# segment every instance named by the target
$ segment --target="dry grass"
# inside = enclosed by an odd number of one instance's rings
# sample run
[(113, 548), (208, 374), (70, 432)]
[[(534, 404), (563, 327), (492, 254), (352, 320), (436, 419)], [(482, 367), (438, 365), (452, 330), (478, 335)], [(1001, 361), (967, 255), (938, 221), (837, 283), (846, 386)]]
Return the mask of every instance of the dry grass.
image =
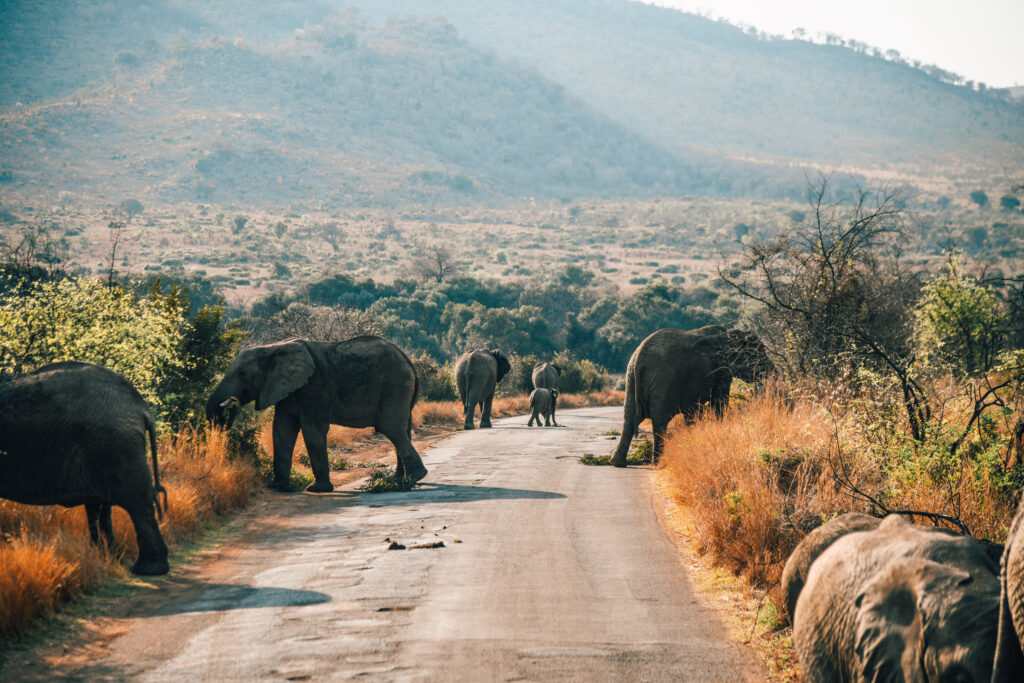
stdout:
[(946, 413), (927, 443), (911, 441), (902, 413), (888, 409), (871, 393), (845, 401), (831, 400), (826, 391), (797, 393), (794, 400), (785, 400), (778, 389), (733, 405), (720, 420), (707, 416), (687, 426), (677, 419), (670, 428), (658, 476), (667, 494), (686, 518), (686, 536), (703, 559), (740, 577), (772, 599), (763, 607), (775, 615), (758, 636), (770, 668), (784, 678), (794, 675), (785, 631), (771, 630), (785, 623), (779, 584), (786, 558), (805, 534), (836, 514), (852, 510), (871, 512), (871, 505), (839, 482), (835, 474), (845, 469), (852, 484), (889, 508), (956, 514), (976, 536), (1002, 541), (1014, 511), (1011, 495), (1014, 471), (1002, 465), (1010, 440), (1009, 429), (1020, 415), (1010, 415), (988, 435), (965, 443), (960, 455), (948, 456), (949, 435), (963, 432), (968, 405), (957, 397), (956, 386), (932, 386)]
[[(123, 577), (137, 554), (134, 531), (127, 514), (119, 508), (113, 510), (114, 529), (120, 552), (113, 558), (90, 543), (83, 507), (65, 508), (57, 506), (28, 506), (0, 499), (0, 642), (21, 636), (36, 620), (59, 609), (61, 605), (82, 592), (112, 577)], [(228, 457), (224, 432), (214, 432), (208, 435), (183, 430), (175, 439), (164, 439), (160, 445), (161, 479), (168, 491), (168, 510), (160, 526), (166, 541), (172, 546), (187, 538), (203, 525), (223, 514), (245, 505), (255, 489), (256, 473), (251, 464)]]
[(721, 420), (706, 418), (687, 426), (677, 421), (667, 438), (662, 463), (669, 480), (671, 496), (689, 511), (698, 552), (709, 554), (715, 563), (745, 577), (756, 586), (777, 588), (786, 557), (805, 532), (831, 514), (850, 507), (850, 500), (835, 489), (822, 463), (826, 460), (832, 432), (822, 412), (811, 402), (798, 403), (790, 410), (777, 394), (766, 394), (740, 409), (729, 410)]

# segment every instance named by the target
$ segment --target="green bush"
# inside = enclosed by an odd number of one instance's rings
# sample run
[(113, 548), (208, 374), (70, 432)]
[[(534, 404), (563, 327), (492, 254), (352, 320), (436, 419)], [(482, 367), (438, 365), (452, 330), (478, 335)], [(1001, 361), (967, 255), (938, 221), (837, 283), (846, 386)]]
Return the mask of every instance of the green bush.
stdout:
[(419, 381), (419, 390), (418, 399), (428, 401), (455, 401), (459, 398), (453, 375), (453, 370), (451, 366), (441, 367), (430, 357), (425, 352), (418, 356), (410, 357)]
[(567, 352), (563, 351), (555, 355), (554, 361), (561, 369), (558, 385), (559, 391), (563, 393), (584, 393), (601, 390), (606, 386), (608, 379), (606, 371), (588, 359), (575, 359)]

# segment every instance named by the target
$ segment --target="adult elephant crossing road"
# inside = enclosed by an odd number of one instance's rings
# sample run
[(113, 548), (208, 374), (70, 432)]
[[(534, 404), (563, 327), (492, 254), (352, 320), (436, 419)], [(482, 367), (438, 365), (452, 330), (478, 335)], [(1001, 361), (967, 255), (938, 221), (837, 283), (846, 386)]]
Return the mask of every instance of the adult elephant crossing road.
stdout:
[[(122, 635), (91, 646), (91, 661), (47, 673), (84, 679), (199, 680), (313, 679), (426, 680), (632, 680), (731, 681), (762, 678), (691, 588), (673, 543), (659, 524), (651, 504), (649, 470), (581, 466), (578, 455), (607, 451), (605, 432), (621, 422), (621, 407), (562, 411), (562, 430), (529, 429), (526, 416), (494, 421), (494, 429), (458, 433), (423, 453), (430, 473), (412, 493), (360, 494), (349, 485), (329, 495), (272, 497), (235, 540), (185, 567), (133, 601), (106, 631)], [(444, 541), (444, 548), (415, 549), (410, 546)], [(401, 542), (410, 549), (388, 550), (388, 539)]]

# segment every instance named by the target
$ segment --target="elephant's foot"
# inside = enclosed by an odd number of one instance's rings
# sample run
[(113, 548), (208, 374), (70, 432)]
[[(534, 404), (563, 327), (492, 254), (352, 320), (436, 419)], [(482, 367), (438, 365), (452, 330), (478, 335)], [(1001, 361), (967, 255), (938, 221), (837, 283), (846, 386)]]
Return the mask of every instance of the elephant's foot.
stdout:
[(492, 428), (492, 425), (490, 421), (481, 421), (479, 428), (483, 429), (488, 428)]
[(611, 460), (611, 464), (616, 467), (623, 468), (627, 467), (626, 457), (615, 454)]
[(398, 471), (398, 475), (411, 480), (414, 482), (418, 482), (426, 476), (428, 472), (427, 468), (421, 462), (410, 468), (399, 466)]
[(268, 485), (268, 489), (274, 491), (287, 493), (294, 491), (289, 481), (285, 480), (275, 480)]
[(169, 564), (167, 558), (157, 559), (147, 559), (139, 558), (131, 568), (132, 573), (138, 575), (147, 575), (147, 576), (168, 574), (169, 570)]
[(318, 481), (310, 485), (306, 489), (307, 492), (318, 493), (328, 493), (334, 491), (334, 486), (329, 480), (324, 482)]
[(464, 430), (471, 430), (475, 429), (475, 426), (471, 423), (465, 423), (464, 428)]

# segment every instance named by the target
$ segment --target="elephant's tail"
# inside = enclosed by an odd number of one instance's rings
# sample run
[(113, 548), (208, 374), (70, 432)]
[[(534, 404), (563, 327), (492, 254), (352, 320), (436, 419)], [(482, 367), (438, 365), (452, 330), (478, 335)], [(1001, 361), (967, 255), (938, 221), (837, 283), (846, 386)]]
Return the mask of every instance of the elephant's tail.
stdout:
[[(159, 480), (158, 455), (156, 433), (156, 425), (152, 416), (146, 413), (145, 418), (151, 451), (153, 475), (154, 479), (154, 503), (158, 520), (162, 520), (167, 507), (167, 493), (165, 488), (161, 485)], [(160, 499), (161, 494), (163, 498), (162, 506)]]
[(410, 438), (413, 430), (413, 411), (418, 398), (420, 387), (418, 375), (414, 369), (414, 388), (411, 400), (408, 427), (408, 431)]

